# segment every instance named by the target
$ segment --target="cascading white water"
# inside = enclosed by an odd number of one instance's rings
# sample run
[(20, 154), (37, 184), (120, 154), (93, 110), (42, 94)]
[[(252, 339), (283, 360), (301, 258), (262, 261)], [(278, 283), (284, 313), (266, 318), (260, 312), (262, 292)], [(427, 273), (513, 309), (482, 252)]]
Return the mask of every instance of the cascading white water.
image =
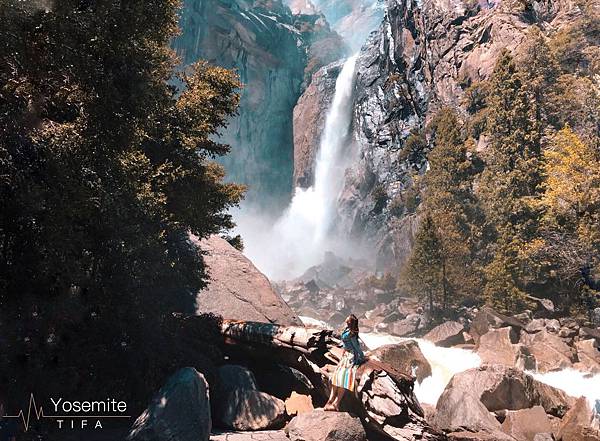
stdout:
[(289, 206), (280, 218), (272, 225), (265, 225), (259, 220), (238, 218), (238, 229), (245, 241), (245, 253), (261, 271), (265, 272), (270, 278), (278, 279), (295, 277), (312, 265), (321, 263), (324, 253), (331, 244), (329, 234), (335, 214), (336, 201), (342, 188), (346, 161), (342, 159), (345, 148), (351, 143), (350, 134), (355, 66), (358, 54), (346, 60), (336, 81), (335, 93), (328, 113), (316, 160), (314, 185), (306, 189), (296, 188), (294, 196)]
[[(420, 339), (415, 339), (425, 357), (432, 367), (432, 375), (426, 378), (419, 384), (415, 384), (415, 393), (420, 402), (435, 406), (439, 397), (454, 374), (477, 367), (482, 363), (480, 357), (473, 351), (457, 348), (449, 348), (439, 347), (426, 340)], [(596, 400), (600, 399), (600, 374), (591, 375), (572, 369), (565, 369), (560, 371), (544, 373), (532, 372), (526, 372), (539, 381), (562, 390), (573, 397), (586, 397), (591, 408)], [(379, 333), (365, 333), (360, 336), (370, 349), (374, 349), (385, 344), (397, 343), (408, 339)]]
[[(454, 374), (473, 368), (478, 367), (481, 363), (481, 359), (475, 352), (458, 348), (449, 348), (439, 347), (426, 340), (420, 339), (413, 339), (416, 340), (424, 356), (430, 364), (432, 369), (432, 375), (426, 378), (420, 383), (415, 384), (415, 394), (420, 402), (435, 406), (439, 397)], [(374, 349), (383, 345), (401, 342), (409, 339), (384, 334), (374, 333), (361, 334), (361, 338), (370, 349)]]

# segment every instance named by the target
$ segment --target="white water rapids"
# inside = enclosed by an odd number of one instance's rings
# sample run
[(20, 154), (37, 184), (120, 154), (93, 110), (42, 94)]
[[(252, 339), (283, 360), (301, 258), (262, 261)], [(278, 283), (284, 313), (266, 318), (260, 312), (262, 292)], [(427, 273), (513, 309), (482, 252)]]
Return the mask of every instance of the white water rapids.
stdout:
[(245, 253), (259, 269), (272, 279), (289, 279), (297, 276), (311, 266), (321, 263), (326, 250), (338, 251), (331, 233), (331, 229), (335, 214), (336, 201), (342, 188), (348, 147), (352, 143), (350, 135), (355, 66), (358, 53), (345, 61), (336, 81), (335, 93), (327, 116), (316, 160), (314, 185), (306, 189), (296, 188), (292, 201), (280, 218), (273, 223), (254, 216), (245, 217), (241, 216), (236, 219), (238, 226), (237, 231), (244, 237)]
[[(481, 364), (481, 359), (475, 352), (459, 348), (449, 348), (439, 347), (426, 340), (420, 339), (413, 339), (417, 342), (421, 351), (432, 367), (432, 375), (426, 378), (420, 383), (415, 384), (415, 394), (420, 402), (435, 406), (439, 397), (442, 393), (454, 374), (477, 367)], [(592, 408), (596, 399), (600, 399), (600, 374), (588, 375), (583, 372), (572, 369), (565, 370), (545, 373), (527, 372), (539, 381), (562, 390), (569, 395), (577, 398), (582, 396), (586, 397)], [(361, 338), (368, 348), (372, 350), (384, 345), (397, 343), (411, 339), (398, 337), (382, 333), (361, 333)], [(306, 317), (301, 317), (302, 321), (307, 325), (331, 328), (324, 322)]]

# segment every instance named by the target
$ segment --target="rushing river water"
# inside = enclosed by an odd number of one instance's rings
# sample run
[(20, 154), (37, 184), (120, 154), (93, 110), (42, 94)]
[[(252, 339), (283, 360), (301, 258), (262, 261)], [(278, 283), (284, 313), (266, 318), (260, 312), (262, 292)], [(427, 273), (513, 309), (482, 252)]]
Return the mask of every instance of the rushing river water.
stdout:
[[(396, 343), (407, 340), (416, 340), (423, 354), (430, 364), (432, 369), (432, 376), (425, 378), (422, 382), (415, 385), (415, 393), (420, 402), (435, 406), (439, 397), (454, 374), (477, 367), (481, 364), (481, 359), (474, 351), (458, 348), (449, 348), (439, 347), (426, 340), (402, 338), (382, 333), (361, 333), (361, 338), (368, 348), (372, 350), (384, 345)], [(572, 369), (545, 373), (529, 372), (535, 379), (564, 391), (574, 397), (586, 396), (591, 407), (600, 396), (600, 374), (591, 375)], [(323, 327), (330, 327), (324, 322), (306, 317), (300, 317), (306, 325), (311, 325)]]

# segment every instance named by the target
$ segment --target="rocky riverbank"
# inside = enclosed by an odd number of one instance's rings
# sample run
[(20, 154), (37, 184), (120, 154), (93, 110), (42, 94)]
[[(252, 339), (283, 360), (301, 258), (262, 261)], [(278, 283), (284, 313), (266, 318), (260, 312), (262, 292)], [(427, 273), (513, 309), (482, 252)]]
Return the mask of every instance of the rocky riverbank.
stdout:
[[(600, 331), (572, 319), (550, 317), (555, 314), (547, 302), (539, 302), (541, 308), (513, 317), (505, 316), (488, 308), (465, 308), (457, 311), (455, 320), (449, 320), (435, 326), (414, 300), (401, 298), (390, 301), (384, 286), (376, 287), (360, 296), (352, 297), (365, 288), (365, 280), (373, 284), (372, 272), (360, 262), (343, 262), (331, 254), (322, 266), (313, 268), (298, 280), (276, 285), (284, 298), (263, 281), (268, 280), (237, 251), (219, 238), (210, 238), (207, 260), (218, 257), (212, 264), (213, 280), (207, 289), (213, 294), (213, 304), (198, 302), (199, 313), (218, 306), (224, 314), (229, 304), (238, 306), (229, 310), (240, 319), (246, 314), (260, 314), (265, 323), (227, 322), (223, 324), (223, 359), (221, 365), (215, 366), (210, 385), (204, 376), (191, 367), (181, 369), (169, 379), (134, 425), (130, 434), (130, 440), (218, 440), (239, 441), (254, 440), (337, 441), (393, 439), (402, 441), (421, 440), (600, 441), (598, 422), (591, 409), (593, 391), (586, 391), (586, 397), (572, 396), (564, 391), (566, 385), (551, 386), (544, 382), (544, 373), (561, 372), (568, 368), (585, 372), (591, 388), (600, 377)], [(298, 321), (284, 301), (287, 296), (301, 315), (310, 310), (327, 315), (326, 320), (351, 311), (359, 311), (365, 322), (373, 324), (365, 339), (379, 347), (367, 353), (374, 365), (362, 374), (356, 400), (342, 403), (342, 412), (324, 412), (321, 408), (327, 394), (327, 375), (338, 357), (334, 332), (293, 325)], [(454, 376), (447, 378), (434, 402), (424, 404), (417, 401), (419, 394), (434, 379), (438, 380), (439, 360), (427, 359), (432, 348), (450, 354), (442, 363), (459, 365), (464, 354), (479, 358), (474, 367), (454, 370)], [(400, 332), (412, 313), (418, 320), (419, 325), (406, 334), (420, 339), (399, 339), (386, 331)], [(389, 382), (377, 363), (387, 367), (396, 380)], [(234, 294), (223, 286), (239, 286)], [(272, 322), (286, 322), (283, 327)], [(260, 303), (269, 298), (268, 306)], [(184, 319), (193, 324), (194, 318)]]

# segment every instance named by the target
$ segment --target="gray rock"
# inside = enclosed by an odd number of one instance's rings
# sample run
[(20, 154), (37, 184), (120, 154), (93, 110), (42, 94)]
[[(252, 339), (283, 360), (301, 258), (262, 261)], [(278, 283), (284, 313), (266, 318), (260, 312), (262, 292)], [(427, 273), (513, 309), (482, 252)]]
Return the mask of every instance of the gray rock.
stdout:
[(285, 404), (282, 400), (263, 392), (257, 390), (243, 389), (238, 389), (219, 399), (218, 405), (219, 407), (218, 417), (219, 423), (225, 427), (237, 430), (261, 430), (278, 428), (282, 427), (285, 421)]
[(218, 368), (218, 386), (219, 394), (224, 396), (235, 390), (244, 389), (256, 390), (258, 389), (256, 380), (254, 374), (245, 367), (237, 365), (224, 365)]
[(244, 367), (236, 365), (226, 365), (219, 368), (218, 397), (214, 402), (215, 416), (218, 423), (224, 427), (239, 430), (260, 430), (276, 428), (282, 425), (285, 415), (285, 402), (269, 394), (259, 391), (254, 374)]
[[(555, 371), (571, 367), (576, 360), (576, 350), (563, 341), (558, 335), (543, 330), (534, 334), (524, 334), (521, 340), (522, 344), (527, 347), (530, 353), (535, 357), (537, 364), (537, 369), (541, 372)], [(546, 328), (548, 327), (548, 323), (546, 323)]]
[(535, 406), (528, 409), (522, 409), (514, 411), (507, 411), (505, 419), (502, 424), (502, 430), (506, 433), (514, 438), (518, 441), (534, 441), (535, 434), (544, 433), (548, 434), (552, 432), (552, 426), (550, 421), (544, 410), (541, 406)]
[(214, 235), (206, 239), (198, 242), (200, 249), (206, 253), (204, 260), (211, 279), (208, 286), (197, 295), (197, 312), (210, 312), (221, 315), (225, 318), (255, 321), (270, 322), (285, 325), (301, 325), (301, 321), (273, 288), (267, 277), (258, 270), (249, 259), (219, 236)]
[(362, 425), (359, 419), (345, 412), (326, 412), (322, 410), (315, 410), (311, 412), (300, 414), (292, 419), (285, 430), (291, 441), (366, 441), (366, 434)]
[(187, 367), (179, 370), (173, 375), (154, 397), (146, 410), (135, 421), (128, 437), (129, 441), (208, 441), (211, 433), (211, 419), (208, 384), (203, 376), (194, 369)]
[(412, 340), (407, 340), (399, 343), (386, 345), (380, 347), (373, 351), (367, 355), (376, 357), (381, 361), (390, 365), (396, 369), (409, 375), (413, 375), (413, 369), (418, 382), (422, 382), (424, 379), (432, 374), (431, 366), (422, 353), (416, 341)]
[(423, 338), (430, 341), (439, 346), (448, 347), (458, 344), (464, 343), (464, 339), (463, 335), (464, 327), (461, 323), (454, 321), (447, 321), (437, 326), (427, 333)]
[(484, 365), (478, 368), (472, 369), (454, 375), (437, 402), (434, 425), (445, 430), (455, 430), (464, 429), (474, 431), (486, 430), (490, 432), (499, 431), (499, 423), (490, 412), (507, 409), (512, 410), (525, 409), (540, 405), (549, 415), (562, 416), (574, 404), (575, 400), (559, 390), (535, 380), (530, 376), (519, 370), (499, 365)]
[(539, 332), (545, 329), (545, 319), (541, 318), (542, 319), (534, 319), (526, 326), (525, 331), (529, 333), (534, 333)]

